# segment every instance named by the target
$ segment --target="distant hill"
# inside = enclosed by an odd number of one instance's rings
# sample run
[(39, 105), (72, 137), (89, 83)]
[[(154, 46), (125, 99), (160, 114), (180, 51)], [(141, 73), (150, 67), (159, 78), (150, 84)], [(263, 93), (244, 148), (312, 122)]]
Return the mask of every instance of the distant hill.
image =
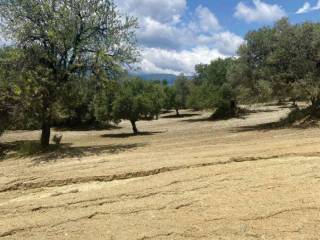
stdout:
[(177, 76), (172, 74), (154, 74), (138, 73), (132, 73), (133, 76), (138, 76), (145, 80), (167, 80), (168, 84), (172, 85), (177, 78)]
[[(131, 73), (131, 75), (140, 77), (145, 80), (167, 80), (168, 84), (171, 85), (174, 83), (178, 76), (171, 74), (156, 74), (138, 73)], [(190, 78), (192, 77), (187, 77)]]

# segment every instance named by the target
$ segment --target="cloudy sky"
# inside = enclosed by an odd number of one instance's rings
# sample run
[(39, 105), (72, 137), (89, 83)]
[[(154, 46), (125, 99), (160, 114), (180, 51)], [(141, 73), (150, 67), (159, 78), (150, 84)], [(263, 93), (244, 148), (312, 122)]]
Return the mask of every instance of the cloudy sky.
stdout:
[(277, 20), (283, 17), (288, 17), (292, 23), (296, 23), (306, 21), (320, 21), (320, 0), (282, 0), (167, 0), (115, 0), (121, 11), (125, 12), (138, 18), (140, 27), (137, 33), (139, 44), (142, 50), (140, 68), (142, 72), (149, 73), (166, 73), (175, 74), (184, 73), (189, 75), (193, 73), (194, 65), (200, 63), (207, 63), (214, 59), (221, 57), (234, 56), (239, 45), (243, 42), (243, 38), (247, 31), (259, 28), (264, 25), (271, 25)]

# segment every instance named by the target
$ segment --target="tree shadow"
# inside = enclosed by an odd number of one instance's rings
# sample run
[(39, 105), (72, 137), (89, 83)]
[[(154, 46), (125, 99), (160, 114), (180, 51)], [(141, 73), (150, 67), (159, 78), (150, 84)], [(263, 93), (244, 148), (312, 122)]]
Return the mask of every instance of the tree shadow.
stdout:
[(168, 114), (173, 112), (173, 110), (163, 110), (162, 109), (161, 114)]
[(296, 129), (305, 129), (312, 128), (316, 127), (319, 128), (320, 114), (319, 116), (318, 111), (314, 111), (311, 107), (304, 108), (302, 109), (298, 108), (294, 108), (289, 112), (287, 116), (278, 120), (278, 121), (260, 124), (252, 126), (243, 126), (236, 129), (235, 132), (254, 131), (266, 131), (271, 130), (291, 128)]
[(164, 131), (156, 131), (152, 132), (139, 132), (138, 134), (128, 133), (124, 133), (110, 134), (106, 134), (102, 135), (102, 137), (109, 138), (127, 138), (141, 136), (151, 136), (157, 134), (164, 133)]
[(42, 151), (38, 141), (18, 141), (2, 144), (3, 150), (4, 148), (7, 153), (2, 160), (6, 157), (14, 156), (15, 157), (22, 158), (31, 157), (34, 163), (57, 161), (58, 159), (69, 158), (79, 158), (89, 156), (98, 156), (104, 154), (115, 154), (145, 146), (145, 143), (125, 144), (99, 145), (101, 146), (74, 146), (68, 143), (59, 145), (50, 145), (48, 149)]
[(187, 114), (172, 115), (162, 116), (161, 118), (169, 119), (174, 118), (183, 118), (197, 116), (201, 115), (202, 114), (194, 113), (185, 113)]
[(267, 113), (280, 111), (276, 109), (247, 109), (245, 110), (247, 114), (263, 113)]
[(268, 131), (282, 129), (286, 128), (282, 125), (281, 127), (281, 121), (277, 121), (279, 122), (273, 122), (260, 124), (248, 126), (244, 126), (238, 127), (230, 131), (233, 133), (247, 132), (254, 131)]
[(198, 122), (215, 122), (228, 120), (237, 119), (246, 119), (247, 115), (248, 114), (243, 114), (241, 115), (233, 116), (229, 116), (221, 117), (223, 116), (217, 117), (213, 116), (202, 118), (190, 119), (180, 120), (183, 122), (195, 123)]
[(214, 120), (209, 117), (207, 117), (203, 118), (189, 119), (184, 119), (180, 121), (183, 122), (194, 123), (199, 122), (208, 122), (217, 121), (215, 120)]
[(107, 126), (86, 126), (68, 127), (55, 127), (55, 130), (63, 132), (66, 131), (98, 131), (111, 130), (115, 130), (122, 129), (122, 127), (115, 125), (109, 125)]
[(209, 117), (202, 118), (190, 119), (180, 120), (183, 122), (195, 123), (196, 122), (212, 122), (229, 120), (236, 119), (244, 119), (248, 118), (251, 114), (262, 113), (275, 112), (279, 110), (271, 109), (259, 109), (253, 110), (242, 108), (241, 108), (238, 113), (229, 115), (215, 115), (215, 113), (214, 113)]
[(312, 121), (304, 123), (293, 125), (295, 124), (288, 123), (286, 118), (285, 118), (278, 121), (274, 122), (259, 124), (250, 126), (246, 126), (238, 127), (237, 128), (232, 130), (231, 132), (236, 133), (244, 132), (257, 131), (263, 131), (265, 132), (274, 130), (289, 129), (303, 130), (311, 128), (319, 128), (319, 125), (316, 123), (319, 121)]

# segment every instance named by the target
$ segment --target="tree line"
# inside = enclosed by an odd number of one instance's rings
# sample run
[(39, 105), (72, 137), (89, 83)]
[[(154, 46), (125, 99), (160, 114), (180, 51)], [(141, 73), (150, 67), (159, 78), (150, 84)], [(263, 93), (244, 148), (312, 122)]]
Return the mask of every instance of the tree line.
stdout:
[(145, 81), (137, 77), (130, 77), (125, 69), (138, 60), (139, 52), (135, 36), (137, 20), (129, 16), (120, 14), (112, 0), (75, 1), (67, 0), (0, 0), (1, 30), (14, 44), (0, 49), (0, 135), (6, 129), (41, 129), (41, 144), (43, 148), (48, 147), (50, 140), (50, 131), (52, 126), (105, 126), (111, 123), (118, 123), (123, 119), (130, 120), (134, 134), (138, 133), (136, 122), (142, 119), (157, 119), (163, 109), (174, 109), (178, 117), (180, 109), (211, 110), (216, 117), (231, 117), (239, 114), (239, 103), (264, 102), (274, 100), (281, 102), (289, 100), (294, 104), (298, 101), (310, 101), (310, 113), (316, 113), (320, 106), (320, 23), (291, 24), (287, 19), (282, 19), (272, 26), (264, 27), (246, 34), (244, 43), (239, 47), (237, 57), (215, 60), (208, 64), (200, 64), (195, 67), (195, 74), (190, 78), (181, 74), (172, 86), (163, 81)]

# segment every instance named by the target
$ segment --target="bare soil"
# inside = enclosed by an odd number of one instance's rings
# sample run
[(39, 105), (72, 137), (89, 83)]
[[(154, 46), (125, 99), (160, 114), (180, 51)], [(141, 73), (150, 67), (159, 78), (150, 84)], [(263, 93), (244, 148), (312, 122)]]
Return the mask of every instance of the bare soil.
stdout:
[[(120, 128), (106, 131), (63, 131), (62, 148), (55, 152), (24, 157), (19, 157), (12, 152), (0, 161), (0, 239), (56, 239), (84, 240), (93, 239), (131, 239), (135, 240), (164, 239), (320, 239), (320, 128), (301, 129), (295, 128), (271, 129), (268, 123), (275, 122), (288, 113), (290, 109), (274, 106), (255, 106), (252, 112), (245, 117), (221, 121), (208, 121), (209, 113), (185, 111), (183, 118), (176, 118), (166, 114), (157, 121), (148, 122), (144, 121), (138, 122), (138, 127), (143, 134), (132, 137), (130, 124), (126, 122), (119, 124)], [(6, 133), (1, 139), (2, 144), (13, 145), (20, 140), (33, 141), (39, 138), (39, 131), (19, 131)]]

